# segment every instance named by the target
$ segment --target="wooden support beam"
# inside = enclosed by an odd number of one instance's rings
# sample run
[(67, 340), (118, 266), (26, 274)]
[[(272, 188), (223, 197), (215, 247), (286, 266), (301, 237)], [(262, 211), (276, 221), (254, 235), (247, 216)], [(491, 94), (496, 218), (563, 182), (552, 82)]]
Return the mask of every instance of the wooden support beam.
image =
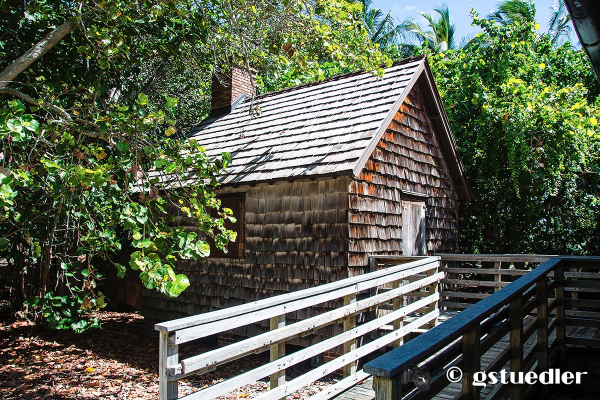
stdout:
[[(510, 342), (509, 346), (510, 362), (510, 373), (516, 373), (523, 371), (523, 299), (522, 294), (519, 294), (510, 301), (509, 310)], [(509, 390), (510, 398), (512, 400), (521, 400), (524, 393), (524, 389), (523, 385), (512, 385)]]
[[(429, 293), (431, 294), (439, 292), (440, 288), (439, 282), (436, 281), (429, 286)], [(429, 307), (429, 312), (439, 310), (439, 301), (430, 304)], [(438, 272), (438, 268), (437, 268), (426, 271), (427, 276), (430, 276), (435, 274)], [(437, 324), (437, 318), (429, 322), (428, 326), (430, 329), (435, 327)]]
[(159, 339), (159, 400), (173, 400), (178, 398), (178, 381), (168, 381), (167, 368), (175, 366), (179, 363), (178, 345), (173, 345), (168, 343), (168, 338), (169, 332), (161, 331)]
[(566, 362), (566, 338), (565, 315), (565, 305), (564, 276), (564, 269), (562, 261), (561, 262), (554, 271), (554, 279), (556, 283), (555, 295), (556, 311), (556, 337), (559, 360), (562, 363)]
[[(545, 371), (548, 371), (549, 367), (548, 336), (548, 312), (547, 277), (546, 277), (536, 283), (537, 309), (537, 315), (536, 319), (537, 325), (537, 358), (538, 374)], [(548, 387), (542, 384), (539, 390), (541, 395), (547, 395), (548, 391)]]
[[(404, 295), (399, 297), (395, 298), (392, 303), (394, 312), (405, 305)], [(397, 330), (403, 327), (403, 322), (404, 318), (399, 318), (393, 322), (393, 330)], [(393, 342), (393, 348), (396, 348), (400, 346), (404, 343), (404, 337), (403, 337)], [(393, 289), (399, 288), (401, 284), (401, 280), (397, 280), (392, 282)]]
[(397, 400), (401, 399), (401, 389), (398, 383), (398, 378), (396, 377), (388, 378), (376, 376), (373, 376), (373, 389), (375, 392), (375, 400)]
[[(501, 282), (502, 280), (502, 275), (500, 274), (495, 274), (494, 277), (494, 281), (497, 282)], [(494, 269), (500, 270), (501, 268), (501, 261), (498, 261), (494, 262)], [(498, 286), (496, 287), (495, 287), (494, 291), (496, 291), (500, 290), (500, 287)]]
[[(285, 342), (281, 342), (270, 346), (270, 361), (272, 362), (277, 360), (285, 356)], [(284, 369), (270, 375), (270, 389), (273, 389), (286, 383), (285, 375), (285, 369)], [(270, 329), (271, 331), (285, 327), (286, 323), (285, 314), (279, 316), (270, 318)]]
[[(344, 332), (354, 329), (356, 326), (356, 314), (351, 314), (344, 320), (343, 324), (343, 328)], [(343, 367), (343, 377), (345, 378), (350, 376), (356, 374), (357, 370), (357, 363), (354, 361)], [(347, 354), (355, 350), (357, 346), (355, 338), (343, 344), (343, 354)], [(344, 296), (344, 306), (356, 303), (357, 299), (356, 294)]]
[(476, 400), (480, 399), (480, 388), (474, 385), (473, 377), (475, 373), (480, 372), (480, 361), (481, 357), (480, 344), (480, 328), (479, 323), (476, 323), (463, 334), (462, 347), (462, 370), (463, 374), (462, 381), (462, 400)]

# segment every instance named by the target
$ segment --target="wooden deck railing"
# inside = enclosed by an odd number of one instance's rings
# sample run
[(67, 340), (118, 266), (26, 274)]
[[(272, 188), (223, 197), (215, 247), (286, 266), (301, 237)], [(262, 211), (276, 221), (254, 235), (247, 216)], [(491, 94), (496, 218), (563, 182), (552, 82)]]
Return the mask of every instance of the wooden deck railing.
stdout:
[[(434, 321), (438, 316), (438, 283), (444, 276), (439, 270), (439, 257), (428, 257), (409, 262), (387, 259), (388, 268), (316, 287), (269, 298), (244, 305), (158, 324), (156, 328), (160, 333), (159, 387), (161, 400), (178, 399), (178, 380), (192, 374), (200, 374), (213, 370), (218, 366), (249, 355), (270, 349), (270, 362), (227, 380), (188, 395), (182, 398), (208, 400), (226, 394), (255, 381), (270, 376), (270, 390), (255, 399), (280, 399), (310, 383), (342, 368), (344, 379), (314, 396), (315, 399), (329, 399), (369, 376), (357, 366), (358, 359), (391, 344), (399, 345), (403, 337)], [(179, 345), (208, 336), (229, 331), (233, 328), (257, 323), (268, 319), (272, 330), (238, 342), (180, 360)], [(342, 333), (289, 355), (285, 355), (285, 341), (311, 334), (321, 328), (332, 324), (342, 324)], [(285, 369), (323, 353), (342, 348), (342, 355), (298, 377), (286, 382)], [(291, 324), (286, 324), (286, 314), (313, 307), (322, 304), (338, 304), (337, 308)], [(360, 325), (356, 324), (358, 314), (375, 310), (387, 304), (390, 309), (387, 313), (372, 313), (377, 316)], [(377, 331), (372, 341), (358, 347), (357, 338)], [(418, 297), (415, 302), (402, 307), (402, 299), (407, 295)], [(402, 319), (411, 313), (415, 319), (408, 323)], [(391, 324), (394, 329), (385, 333), (380, 329)], [(387, 285), (389, 290), (377, 290)], [(410, 278), (410, 283), (402, 281)]]
[[(400, 347), (391, 351), (364, 366), (364, 371), (373, 375), (377, 400), (395, 400), (412, 391), (412, 398), (431, 398), (450, 385), (446, 372), (452, 365), (462, 368), (462, 388), (457, 394), (464, 399), (480, 399), (480, 387), (472, 385), (474, 373), (482, 371), (482, 356), (489, 350), (496, 346), (495, 357), (487, 363), (483, 372), (498, 372), (508, 364), (510, 371), (529, 371), (535, 369), (539, 372), (548, 370), (550, 356), (554, 353), (564, 361), (567, 343), (565, 309), (566, 304), (581, 306), (597, 306), (597, 302), (565, 300), (565, 276), (571, 277), (572, 272), (565, 272), (565, 268), (591, 264), (575, 259), (550, 259), (534, 269), (441, 324)], [(415, 366), (432, 374), (432, 380), (427, 391), (416, 392), (414, 385), (400, 385), (401, 374), (408, 369)], [(488, 399), (498, 399), (509, 389), (511, 399), (522, 399), (524, 385), (514, 385), (509, 388), (504, 385), (498, 385), (485, 394)], [(508, 334), (509, 344), (498, 352), (499, 341)], [(531, 338), (537, 342), (528, 348), (523, 345)], [(533, 315), (535, 319), (528, 321), (527, 315)], [(550, 336), (556, 338), (549, 343)]]
[(518, 254), (490, 254), (486, 255), (476, 254), (442, 254), (437, 254), (442, 260), (442, 271), (446, 273), (445, 278), (441, 281), (442, 285), (440, 306), (449, 310), (463, 310), (513, 282), (553, 256), (548, 255)]

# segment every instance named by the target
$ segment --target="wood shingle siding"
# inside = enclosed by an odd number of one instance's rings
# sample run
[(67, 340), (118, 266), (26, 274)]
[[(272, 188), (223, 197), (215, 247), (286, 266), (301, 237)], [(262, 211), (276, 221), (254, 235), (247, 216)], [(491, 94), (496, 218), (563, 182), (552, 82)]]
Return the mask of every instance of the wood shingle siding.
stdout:
[(363, 273), (368, 263), (368, 254), (400, 255), (402, 248), (402, 229), (403, 199), (407, 198), (406, 192), (414, 192), (426, 195), (426, 239), (428, 252), (449, 252), (456, 248), (458, 231), (457, 218), (457, 193), (440, 150), (419, 87), (415, 86), (409, 93), (357, 179), (352, 180), (350, 185), (349, 212), (349, 266)]
[[(207, 312), (326, 283), (348, 277), (348, 222), (347, 217), (349, 176), (309, 181), (282, 182), (234, 188), (223, 188), (222, 194), (245, 193), (245, 259), (209, 258), (204, 260), (180, 262), (178, 266), (190, 279), (191, 286), (176, 299), (168, 299), (164, 296), (149, 290), (145, 291), (143, 302), (143, 314), (158, 321)], [(258, 327), (246, 327), (233, 333), (245, 336), (269, 329), (266, 323)], [(297, 340), (296, 344), (308, 344), (312, 338)], [(288, 315), (289, 321), (308, 316)], [(315, 308), (312, 312), (317, 313), (325, 308)]]

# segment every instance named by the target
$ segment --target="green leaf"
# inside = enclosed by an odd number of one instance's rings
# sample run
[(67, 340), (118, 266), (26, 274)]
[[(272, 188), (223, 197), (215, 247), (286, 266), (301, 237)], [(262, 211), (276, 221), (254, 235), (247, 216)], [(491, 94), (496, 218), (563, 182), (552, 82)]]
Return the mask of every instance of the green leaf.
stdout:
[(128, 143), (123, 141), (117, 141), (115, 144), (115, 146), (120, 152), (124, 153), (128, 151), (130, 147)]
[(139, 93), (141, 94), (138, 94), (138, 104), (143, 105), (141, 106), (148, 104), (149, 100), (148, 96), (143, 93)]
[(21, 132), (23, 128), (21, 121), (16, 119), (9, 119), (7, 122), (7, 126), (10, 131), (13, 132)]
[(186, 276), (182, 274), (178, 274), (173, 281), (167, 283), (166, 288), (166, 294), (171, 297), (175, 297), (182, 293), (186, 288), (190, 286), (189, 280)]
[(178, 99), (176, 98), (170, 97), (166, 97), (166, 101), (165, 106), (166, 108), (171, 110), (177, 107)]
[(162, 158), (159, 158), (155, 160), (154, 164), (156, 169), (160, 171), (161, 170), (168, 164), (168, 161), (166, 159)]
[(173, 163), (169, 163), (166, 168), (165, 171), (167, 173), (172, 173), (177, 168), (177, 164)]
[(116, 266), (118, 270), (117, 271), (117, 275), (119, 278), (123, 278), (125, 276), (126, 272), (126, 267), (118, 263), (115, 263), (115, 267)]
[(199, 253), (202, 257), (208, 257), (210, 254), (210, 248), (209, 244), (206, 241), (200, 240), (196, 243), (196, 247)]

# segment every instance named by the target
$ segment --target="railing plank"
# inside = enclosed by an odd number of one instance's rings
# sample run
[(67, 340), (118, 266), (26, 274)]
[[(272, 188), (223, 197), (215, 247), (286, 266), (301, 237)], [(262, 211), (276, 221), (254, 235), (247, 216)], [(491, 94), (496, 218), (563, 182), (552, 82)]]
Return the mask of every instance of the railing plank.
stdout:
[(443, 253), (436, 253), (435, 255), (440, 257), (442, 261), (459, 261), (482, 262), (537, 262), (542, 263), (547, 261), (552, 258), (557, 258), (561, 256), (555, 255), (520, 254), (465, 254)]
[(598, 320), (579, 318), (565, 318), (565, 322), (567, 326), (571, 326), (588, 327), (598, 328)]
[(513, 276), (518, 275), (525, 275), (532, 270), (510, 269), (504, 269), (482, 268), (456, 268), (445, 267), (441, 270), (448, 273), (455, 273), (459, 274), (466, 273), (473, 274), (496, 275), (496, 274), (503, 275), (509, 275)]
[(447, 284), (460, 285), (464, 286), (475, 287), (481, 286), (482, 287), (489, 287), (500, 288), (506, 286), (510, 284), (510, 282), (492, 281), (464, 279), (443, 279), (440, 283)]
[[(265, 320), (281, 314), (288, 313), (340, 298), (351, 294), (361, 292), (415, 273), (423, 272), (437, 267), (437, 263), (429, 263), (408, 269), (402, 268), (390, 268), (382, 277), (380, 272), (386, 272), (385, 270), (374, 272), (370, 279), (363, 278), (360, 282), (349, 285), (338, 285), (342, 287), (325, 293), (317, 294), (308, 298), (303, 296), (299, 299), (283, 303), (278, 300), (275, 304), (267, 308), (228, 318), (206, 323), (202, 325), (177, 330), (170, 338), (174, 344), (181, 344), (193, 340), (229, 330), (233, 327), (237, 327), (247, 325)], [(346, 278), (353, 282), (355, 278)], [(284, 297), (288, 294), (277, 296), (275, 297)], [(304, 289), (309, 292), (313, 289)]]
[(460, 292), (448, 291), (442, 291), (440, 294), (445, 297), (454, 298), (462, 298), (479, 299), (483, 299), (489, 296), (491, 294), (481, 293)]
[(325, 293), (357, 284), (366, 281), (385, 276), (391, 273), (412, 269), (416, 267), (439, 262), (439, 257), (424, 257), (424, 258), (404, 264), (362, 275), (357, 276), (311, 288), (268, 298), (250, 303), (224, 309), (206, 314), (197, 315), (160, 323), (155, 325), (155, 330), (170, 332), (208, 323), (226, 319), (254, 312), (279, 305), (296, 300), (307, 299), (319, 294)]
[(566, 339), (566, 343), (574, 345), (590, 347), (595, 348), (600, 348), (600, 339), (590, 338), (567, 336)]
[(345, 378), (333, 385), (329, 386), (323, 390), (313, 396), (309, 397), (309, 400), (327, 400), (337, 396), (341, 393), (371, 376), (360, 369), (354, 374), (350, 376)]
[[(596, 309), (600, 309), (600, 300), (575, 299), (565, 299), (565, 306), (568, 307), (579, 307)], [(578, 311), (576, 310), (574, 309), (574, 311)]]

